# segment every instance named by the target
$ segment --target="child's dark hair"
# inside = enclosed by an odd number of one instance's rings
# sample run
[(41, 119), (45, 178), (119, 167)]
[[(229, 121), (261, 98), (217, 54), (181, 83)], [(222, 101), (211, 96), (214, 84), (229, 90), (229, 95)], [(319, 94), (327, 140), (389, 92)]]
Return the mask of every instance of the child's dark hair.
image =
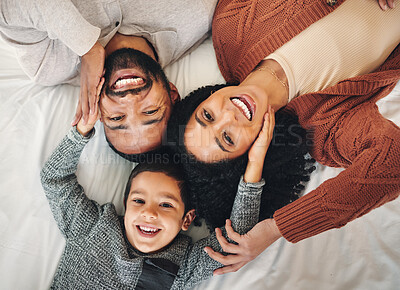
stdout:
[(124, 206), (126, 206), (127, 199), (129, 195), (133, 179), (141, 173), (144, 172), (158, 172), (163, 173), (168, 176), (176, 180), (178, 184), (180, 190), (180, 194), (183, 202), (185, 206), (185, 213), (193, 208), (190, 201), (186, 183), (184, 177), (183, 170), (179, 164), (174, 164), (169, 158), (165, 158), (161, 160), (139, 163), (132, 171), (129, 177), (126, 187), (124, 195)]
[[(189, 190), (190, 197), (196, 210), (196, 217), (204, 218), (208, 226), (212, 228), (223, 226), (226, 220), (230, 215), (240, 178), (245, 172), (248, 157), (247, 153), (235, 159), (225, 160), (215, 163), (207, 163), (197, 160), (194, 155), (187, 151), (184, 142), (184, 132), (190, 117), (197, 107), (214, 92), (228, 85), (216, 85), (201, 88), (193, 92), (180, 102), (174, 106), (172, 114), (168, 124), (166, 141), (173, 153), (180, 158), (183, 165)], [(297, 199), (304, 188), (304, 183), (308, 181), (310, 173), (316, 168), (312, 165), (315, 161), (308, 155), (308, 149), (306, 137), (306, 132), (298, 123), (297, 117), (281, 110), (276, 113), (274, 135), (265, 158), (264, 166), (262, 175), (266, 182), (263, 191), (260, 212), (260, 220), (272, 217), (276, 210)]]

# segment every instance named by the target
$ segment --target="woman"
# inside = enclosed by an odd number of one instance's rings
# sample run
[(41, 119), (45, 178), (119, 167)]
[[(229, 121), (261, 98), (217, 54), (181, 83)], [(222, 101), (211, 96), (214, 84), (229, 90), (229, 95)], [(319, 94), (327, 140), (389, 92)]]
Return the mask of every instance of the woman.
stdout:
[[(329, 180), (308, 194), (275, 212), (273, 218), (262, 221), (245, 236), (239, 236), (230, 229), (230, 237), (240, 245), (229, 244), (221, 238), (224, 251), (237, 255), (224, 256), (210, 251), (212, 257), (228, 266), (216, 273), (223, 273), (236, 270), (252, 259), (282, 235), (289, 242), (296, 242), (333, 228), (337, 228), (381, 205), (397, 197), (400, 190), (400, 165), (397, 159), (400, 152), (400, 129), (392, 123), (381, 116), (375, 104), (378, 99), (388, 94), (400, 78), (400, 27), (398, 23), (400, 12), (397, 7), (388, 11), (380, 11), (375, 1), (350, 0), (346, 1), (311, 1), (264, 1), (252, 2), (220, 1), (214, 14), (213, 29), (213, 41), (220, 70), (228, 82), (240, 82), (240, 86), (224, 88), (215, 92), (195, 109), (188, 120), (183, 139), (184, 148), (198, 160), (206, 164), (242, 156), (257, 136), (262, 124), (261, 119), (269, 104), (276, 111), (289, 103), (284, 110), (298, 115), (301, 126), (313, 132), (312, 156), (320, 162), (330, 166), (348, 168), (335, 178)], [(182, 125), (181, 120), (174, 119), (175, 125)]]

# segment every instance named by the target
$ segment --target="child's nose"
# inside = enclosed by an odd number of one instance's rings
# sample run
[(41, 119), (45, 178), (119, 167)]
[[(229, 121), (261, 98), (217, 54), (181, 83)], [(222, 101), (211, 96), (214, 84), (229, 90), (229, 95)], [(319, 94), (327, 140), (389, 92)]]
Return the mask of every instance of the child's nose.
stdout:
[(157, 212), (156, 208), (153, 206), (149, 206), (151, 205), (144, 207), (142, 212), (142, 216), (148, 219), (156, 219), (158, 215)]

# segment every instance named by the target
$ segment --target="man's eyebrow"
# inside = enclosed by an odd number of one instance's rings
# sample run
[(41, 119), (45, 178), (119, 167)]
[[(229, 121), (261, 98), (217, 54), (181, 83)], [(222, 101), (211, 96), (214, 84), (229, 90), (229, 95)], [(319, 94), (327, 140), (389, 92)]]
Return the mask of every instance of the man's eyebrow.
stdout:
[(129, 128), (125, 125), (123, 125), (111, 126), (105, 123), (104, 124), (105, 126), (111, 130), (120, 130), (127, 129)]
[(149, 125), (157, 123), (159, 123), (163, 120), (165, 116), (166, 110), (164, 110), (163, 114), (159, 117), (155, 119), (149, 120), (142, 122), (142, 125)]
[(195, 119), (202, 127), (206, 127), (206, 124), (201, 120), (200, 119), (197, 115), (196, 113), (195, 115)]

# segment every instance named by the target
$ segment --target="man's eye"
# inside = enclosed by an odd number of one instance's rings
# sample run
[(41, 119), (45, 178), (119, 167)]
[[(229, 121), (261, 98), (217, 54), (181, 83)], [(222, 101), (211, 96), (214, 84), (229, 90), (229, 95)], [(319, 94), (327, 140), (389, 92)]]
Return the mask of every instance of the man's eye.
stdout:
[(204, 118), (208, 121), (212, 121), (214, 120), (210, 113), (204, 109), (203, 110), (203, 114)]
[(145, 111), (144, 114), (147, 115), (153, 115), (159, 111), (159, 109), (155, 109), (153, 110)]
[(225, 131), (223, 134), (223, 137), (225, 141), (226, 141), (228, 145), (234, 145), (234, 143), (232, 139), (230, 137)]
[(168, 208), (172, 208), (173, 206), (171, 204), (167, 203), (161, 203), (160, 206), (163, 207)]
[(121, 115), (123, 116), (118, 116), (110, 118), (108, 118), (112, 121), (119, 121), (120, 120), (125, 116)]

